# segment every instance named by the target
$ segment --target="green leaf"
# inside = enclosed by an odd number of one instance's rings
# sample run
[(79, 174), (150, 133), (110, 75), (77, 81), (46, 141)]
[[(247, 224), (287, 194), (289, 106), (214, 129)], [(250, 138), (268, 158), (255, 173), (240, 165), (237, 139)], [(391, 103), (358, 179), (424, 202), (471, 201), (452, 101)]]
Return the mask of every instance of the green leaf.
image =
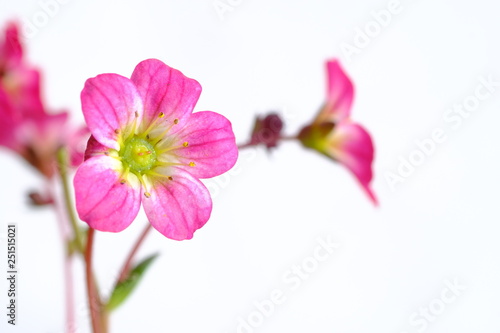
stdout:
[(113, 291), (106, 306), (108, 311), (112, 311), (118, 307), (128, 298), (139, 283), (147, 269), (149, 268), (152, 263), (158, 256), (158, 254), (155, 254), (145, 259), (134, 267), (130, 272), (128, 278), (121, 282), (118, 282)]

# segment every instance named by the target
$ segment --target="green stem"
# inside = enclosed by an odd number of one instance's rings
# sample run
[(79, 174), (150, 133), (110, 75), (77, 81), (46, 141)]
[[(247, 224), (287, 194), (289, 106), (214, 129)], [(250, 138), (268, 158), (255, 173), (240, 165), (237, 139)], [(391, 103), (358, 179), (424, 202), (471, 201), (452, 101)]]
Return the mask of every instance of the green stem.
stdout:
[(74, 235), (74, 241), (78, 251), (82, 254), (84, 249), (82, 242), (82, 235), (77, 223), (77, 219), (75, 213), (73, 209), (72, 194), (70, 189), (70, 185), (68, 179), (67, 162), (68, 162), (66, 150), (62, 148), (58, 151), (57, 156), (59, 171), (63, 188), (64, 203), (65, 203), (67, 213)]

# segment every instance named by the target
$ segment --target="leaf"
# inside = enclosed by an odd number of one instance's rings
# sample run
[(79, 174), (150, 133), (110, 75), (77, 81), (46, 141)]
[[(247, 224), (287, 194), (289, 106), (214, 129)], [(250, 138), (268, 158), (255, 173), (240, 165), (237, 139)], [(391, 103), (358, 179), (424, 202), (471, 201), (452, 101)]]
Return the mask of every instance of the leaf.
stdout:
[(130, 272), (128, 278), (121, 282), (118, 282), (113, 291), (110, 297), (106, 306), (108, 311), (112, 311), (118, 307), (128, 298), (139, 283), (143, 276), (146, 271), (158, 256), (158, 254), (155, 254), (145, 259), (134, 267)]

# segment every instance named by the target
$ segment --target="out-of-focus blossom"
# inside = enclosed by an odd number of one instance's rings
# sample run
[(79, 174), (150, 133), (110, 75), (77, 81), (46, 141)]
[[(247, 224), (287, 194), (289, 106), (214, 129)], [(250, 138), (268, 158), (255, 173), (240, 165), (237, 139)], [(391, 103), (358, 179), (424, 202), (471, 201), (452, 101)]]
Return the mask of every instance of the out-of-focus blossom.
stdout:
[(75, 166), (80, 164), (83, 160), (83, 150), (80, 143), (83, 139), (88, 138), (88, 129), (75, 130), (68, 125), (68, 116), (67, 112), (52, 114), (47, 113), (42, 102), (40, 94), (40, 76), (39, 71), (29, 66), (23, 58), (23, 49), (19, 39), (18, 28), (14, 23), (9, 23), (5, 31), (4, 37), (0, 44), (0, 146), (8, 148), (21, 156), (47, 178), (52, 177), (56, 170), (56, 153), (62, 147), (67, 145), (71, 155), (71, 165)]
[(372, 201), (377, 205), (377, 199), (370, 186), (372, 178), (372, 164), (374, 157), (374, 146), (370, 135), (362, 126), (349, 120), (354, 94), (354, 88), (352, 82), (342, 69), (338, 61), (333, 60), (327, 62), (328, 83), (327, 88), (327, 99), (325, 104), (311, 124), (304, 127), (299, 134), (299, 139), (305, 147), (311, 148), (334, 160), (339, 162), (348, 168), (358, 180)]
[(201, 92), (201, 87), (198, 82), (185, 76), (180, 72), (155, 59), (142, 61), (137, 65), (130, 79), (116, 74), (103, 74), (87, 80), (81, 95), (83, 112), (92, 136), (88, 143), (85, 162), (78, 169), (74, 180), (77, 210), (80, 218), (93, 228), (102, 231), (118, 232), (127, 228), (136, 216), (142, 204), (152, 226), (168, 238), (178, 240), (191, 239), (195, 231), (203, 226), (211, 216), (212, 204), (209, 192), (199, 179), (217, 176), (229, 170), (237, 160), (238, 152), (230, 122), (222, 115), (208, 111), (192, 113)]

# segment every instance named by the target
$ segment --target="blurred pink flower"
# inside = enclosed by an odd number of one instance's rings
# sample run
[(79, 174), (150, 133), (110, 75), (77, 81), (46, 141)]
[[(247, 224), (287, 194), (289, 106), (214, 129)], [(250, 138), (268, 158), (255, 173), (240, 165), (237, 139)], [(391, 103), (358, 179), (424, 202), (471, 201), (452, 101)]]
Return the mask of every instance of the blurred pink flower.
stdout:
[(369, 186), (372, 179), (372, 164), (374, 157), (374, 148), (372, 140), (369, 134), (361, 125), (353, 122), (349, 119), (354, 95), (354, 88), (352, 82), (345, 73), (337, 60), (327, 61), (328, 82), (327, 89), (327, 101), (313, 122), (301, 130), (299, 137), (304, 146), (314, 149), (326, 156), (346, 166), (358, 180), (374, 204), (377, 204), (377, 198)]
[(10, 22), (6, 27), (3, 40), (0, 45), (0, 84), (2, 88), (9, 97), (16, 112), (22, 117), (27, 115), (32, 116), (41, 116), (45, 113), (40, 96), (40, 75), (38, 71), (27, 64), (23, 58), (23, 49), (19, 39), (19, 30), (17, 24)]
[(81, 95), (83, 112), (92, 136), (89, 140), (84, 163), (78, 169), (74, 180), (77, 210), (81, 219), (97, 230), (115, 232), (122, 231), (130, 225), (138, 213), (141, 203), (152, 226), (168, 238), (178, 240), (191, 239), (195, 231), (203, 226), (211, 216), (212, 204), (209, 192), (199, 179), (217, 176), (229, 170), (237, 160), (238, 152), (230, 122), (220, 114), (208, 111), (192, 113), (201, 92), (201, 87), (198, 82), (185, 76), (180, 72), (155, 59), (142, 61), (137, 65), (130, 79), (116, 74), (103, 74), (87, 80)]
[(56, 114), (48, 114), (45, 110), (40, 95), (40, 75), (38, 71), (27, 64), (23, 58), (23, 50), (19, 38), (17, 24), (9, 23), (6, 28), (4, 37), (0, 44), (0, 145), (10, 149), (21, 156), (45, 176), (49, 178), (53, 176), (56, 170), (56, 153), (63, 146), (68, 145), (70, 150), (71, 162), (73, 166), (79, 165), (83, 160), (83, 150), (78, 148), (82, 138), (88, 138), (88, 131), (84, 128), (78, 131), (68, 127), (68, 115), (66, 111)]

